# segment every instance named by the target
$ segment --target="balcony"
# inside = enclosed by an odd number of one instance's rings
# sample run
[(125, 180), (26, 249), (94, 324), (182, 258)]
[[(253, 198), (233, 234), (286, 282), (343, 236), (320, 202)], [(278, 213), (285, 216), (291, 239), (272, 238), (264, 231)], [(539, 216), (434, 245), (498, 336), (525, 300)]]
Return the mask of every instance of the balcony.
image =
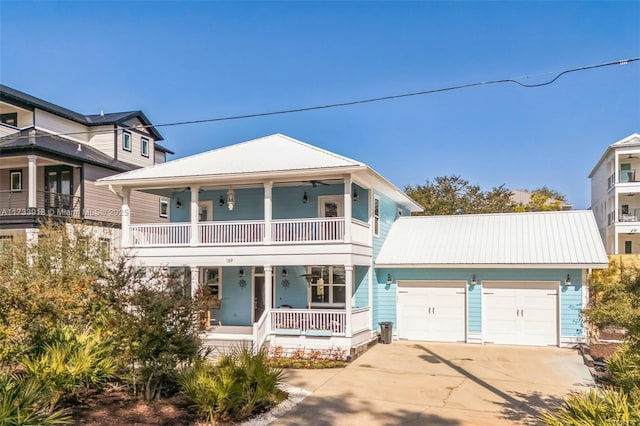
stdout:
[(617, 222), (636, 222), (640, 221), (640, 208), (630, 209), (631, 208), (618, 209), (618, 218)]
[(81, 215), (81, 198), (76, 196), (45, 191), (36, 191), (35, 206), (29, 206), (27, 191), (0, 191), (0, 215), (14, 217), (35, 217), (39, 216), (60, 217), (75, 217), (79, 218)]
[(621, 170), (619, 173), (618, 178), (619, 178), (618, 182), (621, 183), (629, 183), (640, 182), (640, 169), (632, 169), (628, 170)]
[[(208, 246), (250, 245), (302, 244), (307, 243), (340, 243), (345, 242), (345, 218), (314, 218), (275, 220), (270, 221), (270, 237), (267, 239), (265, 220), (197, 222), (196, 241), (192, 240), (192, 223), (148, 224), (137, 224), (129, 226), (129, 247)], [(351, 242), (370, 245), (369, 224), (352, 218), (351, 223)]]

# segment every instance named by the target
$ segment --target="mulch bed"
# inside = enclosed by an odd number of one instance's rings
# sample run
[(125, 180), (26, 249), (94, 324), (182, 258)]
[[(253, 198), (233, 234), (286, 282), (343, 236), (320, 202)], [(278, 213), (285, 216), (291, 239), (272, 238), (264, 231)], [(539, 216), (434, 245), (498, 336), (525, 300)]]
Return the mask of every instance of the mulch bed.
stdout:
[(138, 398), (133, 397), (128, 391), (120, 389), (110, 389), (96, 395), (80, 406), (73, 407), (73, 414), (74, 424), (100, 426), (125, 425), (148, 426), (183, 426), (192, 425), (196, 422), (196, 418), (189, 406), (188, 400), (181, 395), (147, 403)]

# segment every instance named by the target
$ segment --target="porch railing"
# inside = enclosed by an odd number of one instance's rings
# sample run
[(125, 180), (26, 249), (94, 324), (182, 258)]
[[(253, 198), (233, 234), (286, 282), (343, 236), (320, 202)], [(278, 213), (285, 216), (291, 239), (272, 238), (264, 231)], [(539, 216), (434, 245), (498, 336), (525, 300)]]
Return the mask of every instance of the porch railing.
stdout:
[(362, 308), (353, 309), (352, 313), (351, 322), (352, 333), (354, 334), (362, 331), (371, 329), (371, 324), (369, 320), (369, 313), (370, 309), (367, 307)]
[(264, 221), (243, 221), (241, 222), (207, 222), (198, 224), (199, 240), (200, 244), (206, 245), (225, 244), (260, 243), (264, 240)]
[(369, 244), (371, 240), (370, 235), (370, 227), (368, 223), (361, 221), (357, 219), (352, 219), (352, 225), (351, 229), (352, 235), (352, 241), (356, 243)]
[(173, 223), (169, 224), (156, 224), (130, 225), (130, 233), (131, 243), (135, 246), (143, 247), (148, 246), (164, 246), (168, 245), (173, 246), (189, 245), (191, 236), (191, 227), (189, 223), (180, 224)]
[(628, 209), (618, 209), (618, 222), (635, 222), (640, 221), (640, 208), (636, 208), (632, 209), (626, 208)]
[(301, 242), (310, 241), (323, 242), (342, 241), (344, 238), (344, 218), (307, 218), (303, 219), (298, 219), (276, 220), (272, 221), (272, 240), (275, 242)]
[(254, 351), (258, 351), (264, 343), (268, 335), (268, 323), (269, 313), (266, 309), (257, 322), (253, 324), (253, 340), (255, 344)]
[(316, 310), (294, 309), (280, 309), (271, 311), (271, 331), (276, 332), (279, 330), (288, 330), (297, 331), (302, 334), (306, 334), (310, 331), (323, 331), (330, 332), (335, 335), (345, 335), (346, 331), (346, 312), (335, 310)]
[(634, 182), (640, 182), (640, 169), (633, 169), (629, 170), (621, 170), (619, 173), (619, 182), (621, 183)]

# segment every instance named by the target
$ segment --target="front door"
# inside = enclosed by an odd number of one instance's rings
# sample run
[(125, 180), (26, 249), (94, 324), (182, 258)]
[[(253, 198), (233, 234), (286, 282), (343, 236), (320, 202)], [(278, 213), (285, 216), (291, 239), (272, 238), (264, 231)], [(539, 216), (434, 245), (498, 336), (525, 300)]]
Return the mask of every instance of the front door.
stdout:
[(45, 167), (45, 208), (61, 209), (65, 209), (69, 210), (73, 208), (73, 169), (68, 166)]
[(343, 196), (318, 196), (319, 212), (319, 217), (331, 218), (332, 217), (343, 217)]

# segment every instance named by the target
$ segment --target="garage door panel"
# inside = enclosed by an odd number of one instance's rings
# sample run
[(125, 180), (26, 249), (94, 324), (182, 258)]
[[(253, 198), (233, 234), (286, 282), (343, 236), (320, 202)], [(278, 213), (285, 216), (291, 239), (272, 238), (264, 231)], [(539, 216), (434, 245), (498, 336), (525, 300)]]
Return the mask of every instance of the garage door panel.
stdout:
[(465, 282), (429, 281), (398, 281), (398, 336), (403, 339), (416, 340), (452, 342), (465, 340), (466, 317), (465, 312)]
[(483, 287), (483, 308), (484, 314), (483, 333), (485, 342), (524, 345), (557, 345), (557, 336), (558, 318), (557, 305), (558, 301), (557, 282), (484, 282)]

